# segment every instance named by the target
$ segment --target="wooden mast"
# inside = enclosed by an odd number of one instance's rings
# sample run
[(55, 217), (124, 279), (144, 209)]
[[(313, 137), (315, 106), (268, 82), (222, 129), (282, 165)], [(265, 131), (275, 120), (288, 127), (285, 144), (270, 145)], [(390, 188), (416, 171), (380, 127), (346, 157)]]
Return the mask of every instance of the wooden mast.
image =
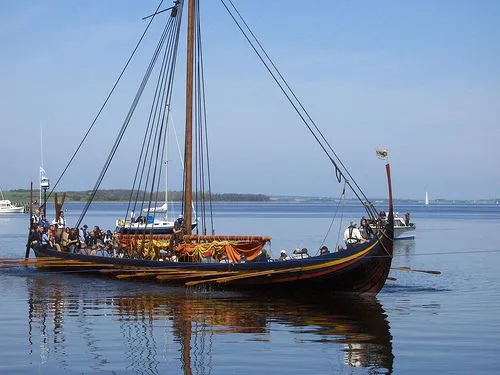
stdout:
[(184, 210), (185, 234), (191, 234), (192, 214), (192, 131), (193, 109), (193, 93), (194, 39), (195, 0), (188, 0), (188, 24), (187, 47), (186, 91), (186, 115), (185, 138), (184, 171), (185, 175), (184, 192)]

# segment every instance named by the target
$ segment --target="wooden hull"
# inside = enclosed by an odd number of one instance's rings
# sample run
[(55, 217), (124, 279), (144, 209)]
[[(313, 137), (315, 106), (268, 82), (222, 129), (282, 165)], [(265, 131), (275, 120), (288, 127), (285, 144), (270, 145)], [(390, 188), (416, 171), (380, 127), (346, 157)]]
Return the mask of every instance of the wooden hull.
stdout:
[(269, 292), (335, 292), (363, 294), (377, 294), (385, 284), (391, 266), (393, 247), (393, 227), (389, 224), (379, 232), (379, 236), (364, 244), (339, 252), (302, 259), (282, 261), (257, 261), (241, 263), (201, 263), (156, 261), (75, 254), (37, 247), (33, 247), (36, 257), (50, 257), (72, 262), (57, 264), (57, 270), (68, 268), (72, 270), (79, 269), (91, 273), (105, 273), (118, 277), (136, 279), (147, 279), (191, 286), (198, 285), (218, 286), (223, 288)]

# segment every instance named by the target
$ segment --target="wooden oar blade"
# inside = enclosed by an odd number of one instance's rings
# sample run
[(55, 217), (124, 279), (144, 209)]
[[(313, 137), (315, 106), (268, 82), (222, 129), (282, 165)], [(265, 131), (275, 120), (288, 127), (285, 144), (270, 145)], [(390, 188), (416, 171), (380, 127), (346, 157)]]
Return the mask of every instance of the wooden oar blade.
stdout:
[(405, 266), (400, 266), (402, 267), (393, 267), (390, 269), (405, 271), (418, 272), (432, 274), (436, 275), (440, 275), (441, 273), (441, 271), (433, 270), (429, 270), (413, 269), (409, 267)]

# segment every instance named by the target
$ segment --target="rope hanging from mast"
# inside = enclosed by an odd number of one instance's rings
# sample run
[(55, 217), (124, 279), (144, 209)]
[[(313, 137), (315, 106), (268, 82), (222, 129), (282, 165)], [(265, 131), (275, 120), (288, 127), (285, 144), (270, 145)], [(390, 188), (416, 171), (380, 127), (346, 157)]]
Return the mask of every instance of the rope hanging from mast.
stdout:
[[(177, 60), (183, 1), (176, 1), (148, 67), (125, 120), (91, 193), (77, 224), (80, 225), (100, 186), (133, 115), (135, 110), (156, 66), (159, 65), (153, 99), (143, 137), (142, 144), (135, 171), (124, 222), (130, 214), (130, 226), (136, 212), (145, 212), (145, 219), (155, 218), (157, 210), (151, 211), (153, 202), (158, 202), (162, 169), (166, 154), (168, 120), (170, 112), (175, 70)], [(207, 121), (201, 40), (201, 31), (198, 2), (194, 1), (191, 6), (194, 6), (193, 29), (193, 48), (192, 55), (193, 61), (192, 108), (193, 128), (195, 144), (193, 161), (195, 165), (195, 191), (198, 204), (195, 212), (201, 212), (202, 226), (205, 235), (209, 223), (205, 216), (210, 216), (211, 231), (214, 235), (208, 150)], [(185, 155), (184, 190), (185, 195), (191, 195), (191, 190), (186, 186), (187, 176), (191, 174), (185, 164), (192, 161)], [(144, 226), (143, 234), (153, 230), (153, 226)], [(186, 211), (186, 196), (184, 196), (182, 208)], [(191, 199), (189, 198), (189, 209), (191, 209)], [(191, 148), (186, 147), (186, 152)]]
[(127, 61), (116, 80), (106, 98), (85, 134), (78, 146), (60, 175), (56, 182), (53, 186), (47, 197), (48, 200), (52, 194), (67, 171), (89, 135), (107, 104), (110, 98), (114, 92), (125, 72), (129, 66), (139, 47), (142, 43), (154, 19), (156, 14), (160, 8), (164, 0), (161, 0), (156, 9), (154, 14), (150, 18), (150, 20), (138, 41)]
[[(294, 92), (258, 39), (235, 6), (231, 0), (221, 0), (221, 2), (245, 38), (248, 42), (285, 96), (299, 116), (306, 127), (320, 146), (334, 166), (336, 177), (339, 183), (344, 179), (357, 198), (364, 206), (367, 212), (372, 218), (376, 217), (376, 210), (354, 179), (323, 134), (311, 117)], [(230, 3), (230, 7), (225, 3)]]
[[(194, 37), (195, 41), (194, 60), (195, 65), (194, 74), (194, 128), (196, 141), (195, 144), (195, 172), (196, 212), (200, 212), (201, 224), (205, 235), (208, 227), (212, 229), (210, 234), (215, 234), (213, 215), (210, 164), (206, 103), (204, 73), (201, 27), (201, 21), (200, 6), (198, 0), (195, 3), (195, 32)], [(207, 222), (209, 217), (210, 223)]]
[[(161, 177), (161, 167), (165, 158), (165, 147), (173, 84), (173, 78), (179, 40), (179, 30), (181, 22), (181, 13), (176, 11), (176, 17), (171, 17), (166, 29), (168, 38), (163, 55), (163, 59), (158, 76), (154, 96), (149, 115), (140, 155), (139, 157), (126, 213), (135, 212), (138, 205), (141, 212), (147, 203), (147, 216), (149, 216), (153, 201), (157, 202)], [(152, 200), (155, 194), (156, 199)]]
[[(164, 50), (163, 67), (168, 66), (167, 61), (171, 61), (168, 57), (167, 51), (177, 50), (171, 46), (177, 46), (175, 35), (178, 35), (178, 29), (181, 21), (175, 17), (171, 17), (167, 23), (161, 36), (148, 67), (129, 110), (127, 114), (106, 161), (93, 188), (81, 214), (77, 222), (77, 227), (80, 225), (97, 192), (108, 169), (133, 115), (146, 86), (152, 73), (157, 61), (160, 56), (166, 41), (168, 40), (167, 46), (172, 47)], [(147, 146), (151, 143), (151, 137), (153, 133), (152, 119), (158, 120), (164, 116), (152, 116), (154, 105), (158, 108), (160, 102), (157, 100), (153, 105), (152, 110), (146, 131), (147, 135), (149, 131), (149, 137), (145, 137), (134, 181), (134, 185), (137, 181), (140, 162), (143, 161), (143, 166), (139, 183), (142, 179), (142, 176), (145, 169), (145, 161), (148, 154), (147, 149), (145, 153), (145, 146), (146, 138), (148, 138)], [(163, 123), (158, 121), (155, 132), (156, 136), (153, 141), (153, 145), (161, 145), (161, 135)], [(151, 170), (153, 158), (151, 152), (149, 166), (148, 170)], [(170, 95), (160, 97), (170, 100)], [(166, 81), (159, 78), (159, 82), (165, 83)], [(157, 165), (158, 156), (154, 160)], [(156, 93), (158, 93), (159, 85), (158, 83)], [(154, 176), (151, 187), (154, 185)]]

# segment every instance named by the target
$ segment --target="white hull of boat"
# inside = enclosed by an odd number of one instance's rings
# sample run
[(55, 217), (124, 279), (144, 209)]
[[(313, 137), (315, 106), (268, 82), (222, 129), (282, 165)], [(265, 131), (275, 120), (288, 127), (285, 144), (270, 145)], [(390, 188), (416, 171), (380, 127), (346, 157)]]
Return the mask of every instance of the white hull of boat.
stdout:
[(394, 239), (402, 240), (405, 239), (414, 239), (414, 232), (416, 228), (414, 224), (410, 222), (407, 226), (404, 220), (404, 219), (398, 216), (394, 216)]
[(24, 207), (22, 206), (13, 206), (9, 200), (0, 200), (0, 214), (20, 213), (24, 213)]
[[(409, 223), (407, 226), (404, 219), (398, 216), (394, 216), (394, 240), (410, 240), (415, 238), (414, 233), (416, 227), (413, 223)], [(374, 225), (371, 226), (374, 231), (378, 228)]]
[(416, 230), (415, 226), (394, 226), (394, 239), (399, 240), (409, 239), (413, 239), (415, 238), (414, 234), (415, 228)]
[[(149, 208), (149, 212), (152, 213), (166, 213), (168, 210), (168, 204), (166, 203), (161, 206), (157, 207), (153, 207)], [(143, 212), (148, 212), (148, 208), (144, 208), (146, 209), (143, 209)]]
[[(116, 225), (116, 231), (123, 234), (147, 233), (160, 234), (172, 234), (175, 223), (174, 221), (160, 220), (155, 220), (151, 223), (141, 223), (137, 222), (133, 223), (125, 223), (121, 220), (117, 220)], [(195, 228), (197, 223), (193, 221), (192, 228)]]

